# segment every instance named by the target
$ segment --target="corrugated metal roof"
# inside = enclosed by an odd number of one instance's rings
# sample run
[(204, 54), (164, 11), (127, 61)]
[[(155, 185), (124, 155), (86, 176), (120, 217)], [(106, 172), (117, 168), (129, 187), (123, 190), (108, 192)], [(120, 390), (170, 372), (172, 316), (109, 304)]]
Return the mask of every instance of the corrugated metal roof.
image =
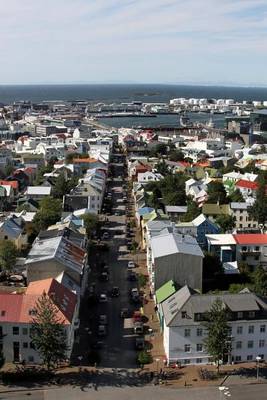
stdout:
[(194, 238), (188, 235), (184, 235), (173, 233), (167, 233), (169, 234), (164, 234), (152, 237), (151, 242), (151, 246), (154, 258), (164, 257), (165, 256), (178, 253), (188, 254), (196, 256), (204, 257), (202, 251), (197, 242)]

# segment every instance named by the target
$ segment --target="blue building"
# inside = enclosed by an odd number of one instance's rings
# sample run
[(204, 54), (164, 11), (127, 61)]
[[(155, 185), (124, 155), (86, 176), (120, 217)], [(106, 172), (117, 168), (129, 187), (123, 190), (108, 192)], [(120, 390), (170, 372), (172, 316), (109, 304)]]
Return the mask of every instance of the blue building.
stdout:
[(201, 247), (204, 249), (207, 249), (207, 243), (206, 234), (216, 234), (220, 233), (220, 227), (209, 219), (203, 214), (201, 214), (192, 221), (192, 225), (196, 228), (196, 238), (199, 245)]

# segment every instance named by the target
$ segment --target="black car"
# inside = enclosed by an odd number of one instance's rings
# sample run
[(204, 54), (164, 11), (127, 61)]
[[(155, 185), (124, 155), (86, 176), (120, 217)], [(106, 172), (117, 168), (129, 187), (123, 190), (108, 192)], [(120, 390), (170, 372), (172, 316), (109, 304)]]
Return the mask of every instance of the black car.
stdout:
[(119, 297), (120, 294), (119, 287), (113, 287), (110, 293), (111, 297)]
[(100, 281), (108, 281), (109, 280), (109, 276), (107, 272), (102, 272), (99, 277)]
[(137, 281), (137, 276), (135, 272), (131, 271), (128, 273), (128, 274), (127, 278), (128, 280), (133, 282)]

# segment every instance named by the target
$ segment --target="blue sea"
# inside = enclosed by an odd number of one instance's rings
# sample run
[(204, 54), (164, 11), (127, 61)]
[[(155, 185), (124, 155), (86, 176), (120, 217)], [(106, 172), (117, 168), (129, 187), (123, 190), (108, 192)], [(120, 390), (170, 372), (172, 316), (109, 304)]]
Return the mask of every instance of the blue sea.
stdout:
[[(152, 102), (167, 102), (171, 99), (176, 97), (195, 98), (232, 98), (237, 101), (246, 100), (267, 100), (267, 88), (245, 87), (205, 86), (182, 85), (136, 84), (81, 84), (65, 85), (0, 85), (0, 103), (9, 104), (15, 101), (24, 100), (29, 100), (33, 102), (40, 102), (44, 100), (86, 100), (94, 102), (129, 102), (133, 101)], [(101, 121), (105, 123), (116, 127), (121, 126), (155, 126), (159, 125), (170, 126), (176, 125), (179, 118), (175, 115), (160, 115), (156, 118), (114, 118)], [(208, 120), (210, 115), (193, 114), (191, 119), (202, 121)], [(212, 117), (217, 127), (223, 124), (224, 117), (216, 115)]]

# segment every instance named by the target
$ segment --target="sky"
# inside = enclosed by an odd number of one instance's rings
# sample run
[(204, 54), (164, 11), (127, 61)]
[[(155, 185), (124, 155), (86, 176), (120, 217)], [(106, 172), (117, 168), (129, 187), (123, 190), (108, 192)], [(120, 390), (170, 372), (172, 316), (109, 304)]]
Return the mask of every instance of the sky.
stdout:
[(0, 0), (0, 84), (47, 83), (175, 83), (248, 85), (267, 86), (267, 0), (22, 0)]

